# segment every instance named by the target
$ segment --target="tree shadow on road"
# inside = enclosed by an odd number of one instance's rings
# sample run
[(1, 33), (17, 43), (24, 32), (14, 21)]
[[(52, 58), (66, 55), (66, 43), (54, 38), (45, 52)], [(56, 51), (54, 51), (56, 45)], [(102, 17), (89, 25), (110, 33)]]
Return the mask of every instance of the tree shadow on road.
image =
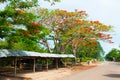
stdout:
[(106, 74), (108, 75), (103, 75), (105, 76), (113, 78), (120, 78), (120, 74)]

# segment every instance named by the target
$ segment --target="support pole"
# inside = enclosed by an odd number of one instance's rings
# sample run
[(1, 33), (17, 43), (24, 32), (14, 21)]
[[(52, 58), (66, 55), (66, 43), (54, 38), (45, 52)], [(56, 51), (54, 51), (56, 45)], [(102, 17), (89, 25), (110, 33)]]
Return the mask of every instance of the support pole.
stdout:
[(35, 72), (35, 66), (36, 62), (35, 61), (35, 57), (33, 60), (33, 72)]
[(19, 60), (19, 65), (20, 71), (23, 67), (22, 66), (21, 59), (20, 57)]
[(48, 57), (46, 60), (46, 71), (48, 71)]
[(67, 67), (66, 59), (65, 58), (64, 66)]
[(17, 71), (17, 58), (15, 56), (14, 63), (14, 74), (16, 77)]
[(58, 69), (58, 59), (56, 57), (56, 69)]

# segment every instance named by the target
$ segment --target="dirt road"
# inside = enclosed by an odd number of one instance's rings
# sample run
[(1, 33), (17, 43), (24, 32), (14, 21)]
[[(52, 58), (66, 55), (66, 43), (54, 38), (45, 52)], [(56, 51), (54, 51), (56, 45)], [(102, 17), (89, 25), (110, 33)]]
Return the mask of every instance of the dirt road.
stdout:
[(59, 79), (62, 80), (120, 80), (120, 62), (119, 64), (116, 62), (117, 63), (113, 62), (105, 62), (100, 65), (98, 67), (87, 70), (73, 75), (68, 77), (64, 77), (64, 79)]

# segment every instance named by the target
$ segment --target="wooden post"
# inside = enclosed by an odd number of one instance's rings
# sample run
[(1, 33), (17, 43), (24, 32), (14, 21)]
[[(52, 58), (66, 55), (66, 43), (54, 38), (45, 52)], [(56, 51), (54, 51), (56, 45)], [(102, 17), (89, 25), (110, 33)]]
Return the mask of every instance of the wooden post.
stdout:
[(35, 66), (36, 62), (35, 61), (35, 57), (33, 60), (33, 72), (35, 72)]
[(64, 57), (64, 66), (67, 67), (66, 59)]
[(56, 69), (58, 69), (58, 59), (56, 57)]
[(17, 58), (15, 56), (14, 63), (14, 74), (16, 77), (17, 71)]
[(15, 64), (15, 59), (13, 59), (12, 62), (12, 66), (16, 65)]
[(46, 69), (48, 72), (48, 57), (46, 60)]
[(21, 59), (20, 57), (19, 60), (19, 65), (20, 71), (23, 67), (22, 66)]

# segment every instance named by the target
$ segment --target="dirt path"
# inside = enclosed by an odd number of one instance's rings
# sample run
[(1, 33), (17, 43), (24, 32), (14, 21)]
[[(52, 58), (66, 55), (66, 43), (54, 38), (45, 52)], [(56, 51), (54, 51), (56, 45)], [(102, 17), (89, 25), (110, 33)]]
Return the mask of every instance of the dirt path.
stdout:
[(78, 73), (68, 77), (62, 78), (64, 79), (58, 79), (61, 80), (120, 80), (120, 64), (112, 62), (106, 62), (101, 65), (95, 68), (91, 69), (81, 72)]

